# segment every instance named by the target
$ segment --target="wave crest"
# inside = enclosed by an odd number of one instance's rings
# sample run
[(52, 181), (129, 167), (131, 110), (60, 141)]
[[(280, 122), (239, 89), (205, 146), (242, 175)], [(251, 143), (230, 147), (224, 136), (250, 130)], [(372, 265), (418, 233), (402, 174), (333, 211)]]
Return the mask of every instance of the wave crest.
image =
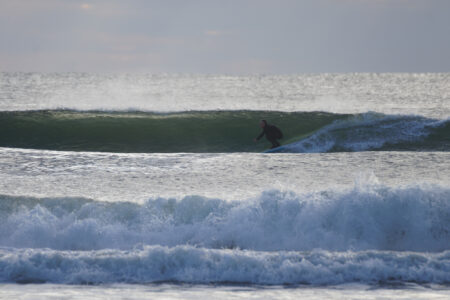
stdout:
[(162, 198), (151, 199), (142, 204), (120, 202), (108, 203), (76, 198), (51, 199), (1, 196), (0, 245), (8, 247), (47, 248), (65, 250), (132, 249), (136, 244), (169, 246), (188, 245), (211, 248), (236, 248), (263, 251), (308, 251), (314, 249), (321, 249), (333, 251), (362, 250), (438, 251), (449, 250), (450, 244), (450, 189), (438, 186), (412, 186), (400, 188), (393, 188), (378, 184), (357, 184), (352, 190), (327, 190), (306, 194), (298, 194), (287, 191), (273, 190), (265, 191), (258, 198), (231, 202), (219, 199), (211, 199), (199, 196), (187, 196), (179, 200)]
[(34, 111), (0, 112), (0, 146), (25, 148), (81, 151), (130, 152), (260, 152), (270, 145), (265, 141), (254, 145), (253, 140), (259, 133), (258, 123), (260, 119), (266, 119), (283, 129), (285, 138), (281, 141), (285, 146), (283, 152), (322, 152), (384, 150), (417, 150), (450, 151), (450, 120), (436, 120), (418, 116), (396, 116), (371, 113), (350, 115), (319, 112), (232, 111), (190, 111), (174, 113), (126, 112), (110, 112), (55, 110), (53, 111)]
[(417, 116), (388, 116), (376, 113), (366, 113), (346, 119), (333, 121), (335, 122), (322, 128), (313, 134), (299, 141), (291, 143), (278, 152), (299, 153), (303, 153), (340, 152), (345, 151), (354, 152), (372, 150), (421, 150), (448, 151), (450, 148), (450, 124), (449, 120), (435, 120)]
[(190, 246), (179, 246), (171, 248), (156, 246), (146, 246), (128, 251), (110, 250), (76, 252), (70, 251), (0, 249), (0, 282), (33, 283), (49, 282), (71, 284), (136, 283), (165, 282), (211, 283), (291, 284), (303, 284), (326, 285), (354, 282), (372, 283), (407, 282), (448, 284), (450, 280), (450, 250), (438, 254), (385, 252), (387, 251), (341, 252), (316, 251), (308, 252), (278, 252), (274, 253), (236, 250), (220, 250), (197, 248)]

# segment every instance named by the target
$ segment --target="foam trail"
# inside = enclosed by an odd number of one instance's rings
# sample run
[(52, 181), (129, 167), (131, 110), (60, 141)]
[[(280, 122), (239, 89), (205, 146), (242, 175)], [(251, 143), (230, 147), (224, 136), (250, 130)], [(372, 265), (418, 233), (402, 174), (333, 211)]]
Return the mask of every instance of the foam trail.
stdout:
[(179, 200), (162, 198), (152, 199), (141, 205), (127, 202), (108, 203), (76, 198), (46, 199), (2, 196), (0, 203), (0, 246), (24, 248), (48, 248), (65, 250), (132, 249), (136, 244), (173, 246), (184, 245), (193, 245), (210, 248), (237, 248), (264, 251), (277, 251), (281, 250), (304, 251), (319, 249), (334, 251), (361, 250), (385, 250), (437, 252), (450, 249), (450, 188), (432, 185), (422, 185), (393, 188), (363, 181), (348, 190), (327, 190), (304, 194), (275, 190), (264, 191), (258, 198), (231, 202), (197, 196), (187, 196)]
[[(450, 144), (449, 136), (450, 124), (449, 120), (438, 120), (428, 119), (418, 116), (404, 116), (386, 115), (375, 113), (366, 113), (364, 114), (356, 115), (352, 118), (343, 120), (337, 120), (319, 130), (310, 136), (297, 142), (286, 145), (281, 152), (302, 153), (314, 153), (327, 152), (381, 150), (405, 150), (410, 149), (421, 150), (430, 149), (447, 151)], [(431, 136), (436, 138), (427, 139)], [(438, 139), (440, 143), (435, 140)]]
[(79, 252), (69, 251), (0, 249), (0, 282), (15, 282), (22, 283), (43, 282), (77, 284), (175, 282), (202, 283), (221, 283), (225, 282), (263, 284), (301, 284), (327, 285), (353, 282), (374, 283), (398, 281), (405, 282), (432, 283), (446, 284), (450, 282), (450, 250), (437, 254), (415, 253), (411, 252), (401, 253), (381, 251), (347, 252), (330, 252), (324, 251), (302, 252), (263, 252), (232, 250), (218, 250), (181, 246), (170, 248), (158, 246), (145, 247), (128, 251), (110, 250)]

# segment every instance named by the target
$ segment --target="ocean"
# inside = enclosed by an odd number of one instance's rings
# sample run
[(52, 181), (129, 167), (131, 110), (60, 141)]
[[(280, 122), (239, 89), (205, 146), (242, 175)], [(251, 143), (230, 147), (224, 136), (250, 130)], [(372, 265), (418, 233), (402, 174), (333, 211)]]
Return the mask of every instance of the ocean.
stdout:
[[(253, 298), (358, 299), (448, 299), (450, 295), (450, 74), (327, 74), (230, 76), (226, 75), (163, 74), (15, 73), (2, 72), (0, 76), (0, 299), (143, 299)], [(256, 143), (252, 140), (261, 132), (258, 123), (262, 118), (278, 126), (284, 132), (282, 153), (261, 153), (271, 146), (264, 138)]]

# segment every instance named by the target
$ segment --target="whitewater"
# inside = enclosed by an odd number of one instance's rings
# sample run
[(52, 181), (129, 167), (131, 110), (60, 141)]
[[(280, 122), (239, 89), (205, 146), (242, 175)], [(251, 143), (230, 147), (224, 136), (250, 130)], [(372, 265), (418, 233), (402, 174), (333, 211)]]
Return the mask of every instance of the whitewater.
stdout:
[[(329, 299), (356, 298), (396, 298), (447, 299), (450, 292), (450, 74), (320, 74), (281, 76), (175, 75), (122, 74), (110, 75), (74, 73), (0, 73), (0, 298), (40, 299), (53, 295), (64, 298), (228, 298), (232, 297)], [(269, 145), (268, 141), (252, 142), (259, 133), (258, 121), (264, 118), (280, 127), (285, 135), (283, 153), (261, 154)]]

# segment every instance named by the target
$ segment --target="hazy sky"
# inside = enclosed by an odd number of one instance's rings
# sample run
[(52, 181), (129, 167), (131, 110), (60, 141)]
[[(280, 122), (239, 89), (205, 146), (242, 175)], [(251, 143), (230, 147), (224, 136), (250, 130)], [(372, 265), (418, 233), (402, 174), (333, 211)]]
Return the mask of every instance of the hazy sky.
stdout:
[(268, 73), (283, 74), (313, 72), (450, 72), (450, 0), (159, 0), (99, 0), (95, 1), (61, 0), (0, 0), (0, 71), (76, 71), (99, 72), (128, 72), (229, 73), (243, 74), (254, 73)]

